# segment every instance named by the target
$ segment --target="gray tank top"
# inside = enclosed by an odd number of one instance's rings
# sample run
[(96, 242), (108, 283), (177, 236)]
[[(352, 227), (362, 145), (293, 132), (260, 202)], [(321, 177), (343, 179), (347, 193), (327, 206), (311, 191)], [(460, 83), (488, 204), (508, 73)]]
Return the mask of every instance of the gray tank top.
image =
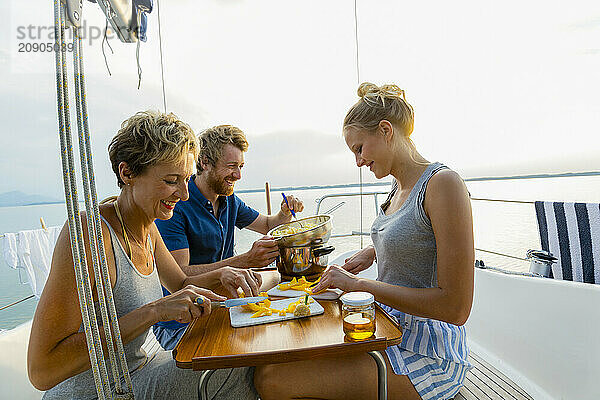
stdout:
[(379, 214), (374, 221), (371, 230), (371, 236), (376, 253), (378, 272), (377, 280), (388, 283), (413, 288), (426, 288), (437, 287), (436, 243), (430, 220), (426, 214), (423, 205), (427, 185), (431, 177), (437, 172), (448, 167), (437, 162), (429, 165), (414, 186), (406, 200), (398, 210), (390, 215), (385, 215), (384, 211), (389, 204), (398, 187), (397, 183), (394, 179), (392, 190), (386, 201), (381, 207)]
[[(107, 221), (102, 217), (103, 221), (109, 228), (116, 267), (116, 281), (113, 290), (113, 296), (118, 318), (144, 305), (163, 297), (155, 262), (153, 260), (153, 272), (148, 275), (143, 275), (136, 269), (124, 250), (114, 231)], [(91, 369), (67, 379), (45, 393), (44, 399), (61, 398), (92, 399), (97, 397), (93, 376)], [(148, 356), (142, 348), (149, 329), (123, 346), (130, 373), (146, 363)], [(98, 324), (103, 325), (99, 307), (95, 302), (96, 315)], [(105, 358), (108, 362), (108, 355), (105, 351)], [(112, 374), (107, 364), (109, 376)], [(83, 331), (82, 325), (79, 331)]]

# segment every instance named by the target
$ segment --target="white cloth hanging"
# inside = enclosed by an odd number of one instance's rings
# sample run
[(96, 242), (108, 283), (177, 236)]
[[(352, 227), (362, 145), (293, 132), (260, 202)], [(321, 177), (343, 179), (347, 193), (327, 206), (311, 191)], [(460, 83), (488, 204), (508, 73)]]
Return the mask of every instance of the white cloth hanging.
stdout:
[(10, 268), (16, 269), (18, 265), (17, 244), (17, 235), (14, 233), (5, 233), (0, 239), (0, 244), (2, 248), (3, 259)]
[(55, 244), (62, 228), (61, 225), (44, 229), (27, 230), (14, 233), (5, 233), (2, 239), (3, 255), (4, 259), (9, 266), (13, 268), (18, 268), (20, 275), (23, 270), (27, 276), (27, 282), (21, 282), (29, 284), (34, 295), (39, 298), (41, 294), (49, 273), (52, 256)]

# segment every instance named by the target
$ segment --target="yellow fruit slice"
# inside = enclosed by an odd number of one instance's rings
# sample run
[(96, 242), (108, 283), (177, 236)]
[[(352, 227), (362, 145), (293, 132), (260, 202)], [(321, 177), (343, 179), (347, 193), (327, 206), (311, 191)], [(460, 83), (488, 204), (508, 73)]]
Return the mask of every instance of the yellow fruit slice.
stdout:
[(262, 309), (254, 313), (251, 317), (252, 318), (256, 318), (265, 315), (267, 311), (267, 309)]

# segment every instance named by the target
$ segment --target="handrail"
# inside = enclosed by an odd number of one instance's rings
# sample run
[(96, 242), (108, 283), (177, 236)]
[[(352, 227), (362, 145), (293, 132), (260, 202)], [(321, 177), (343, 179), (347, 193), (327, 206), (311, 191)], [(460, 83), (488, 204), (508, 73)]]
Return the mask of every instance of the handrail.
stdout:
[(582, 172), (573, 172), (537, 174), (516, 175), (508, 176), (477, 177), (464, 179), (466, 182), (483, 181), (513, 180), (518, 179), (534, 179), (557, 178), (582, 177), (595, 176), (600, 176), (600, 171), (584, 171)]
[[(319, 214), (321, 203), (328, 198), (340, 197), (369, 196), (373, 196), (374, 198), (376, 213), (379, 209), (377, 195), (386, 195), (390, 192), (384, 191), (376, 191), (374, 192), (352, 193), (341, 193), (327, 194), (315, 200), (317, 204), (315, 214)], [(499, 199), (475, 198), (471, 198), (471, 200), (485, 201), (502, 202), (525, 204), (534, 204), (534, 202), (530, 201), (511, 200)], [(354, 230), (349, 233), (333, 234), (332, 233), (331, 238), (335, 238), (359, 236), (369, 236), (370, 232), (363, 232)], [(528, 259), (498, 252), (479, 248), (475, 248), (475, 250), (487, 253), (523, 261), (528, 261)]]
[(500, 256), (508, 257), (509, 258), (516, 259), (522, 261), (529, 261), (528, 259), (510, 255), (493, 251), (477, 248), (474, 249), (477, 251), (479, 251), (488, 253)]
[(482, 269), (495, 271), (510, 275), (516, 275), (530, 277), (540, 278), (544, 278), (544, 277), (538, 274), (527, 272), (513, 271), (495, 267), (491, 267), (484, 265), (483, 266), (476, 264), (475, 267), (479, 269)]
[(379, 207), (377, 196), (380, 195), (385, 195), (389, 194), (389, 191), (376, 191), (374, 192), (352, 193), (339, 193), (329, 194), (322, 196), (315, 200), (317, 204), (315, 214), (319, 214), (320, 207), (323, 200), (327, 198), (341, 197), (368, 196), (374, 196), (375, 208), (376, 213)]
[(24, 301), (32, 298), (35, 297), (33, 294), (29, 296), (7, 305), (0, 308), (0, 312), (1, 311), (15, 305), (20, 303)]
[(535, 202), (533, 201), (510, 200), (504, 199), (495, 199), (481, 198), (477, 198), (471, 197), (471, 200), (481, 201), (500, 202), (512, 203), (523, 204), (535, 204)]

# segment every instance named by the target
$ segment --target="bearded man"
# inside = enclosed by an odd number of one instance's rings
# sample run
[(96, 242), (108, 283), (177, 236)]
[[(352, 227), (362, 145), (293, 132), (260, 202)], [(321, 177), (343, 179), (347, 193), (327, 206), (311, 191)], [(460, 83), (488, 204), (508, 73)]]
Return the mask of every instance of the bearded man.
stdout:
[[(303, 211), (303, 203), (293, 196), (288, 196), (289, 207), (282, 201), (279, 213), (271, 216), (263, 215), (245, 204), (234, 192), (235, 182), (241, 179), (241, 171), (244, 165), (244, 153), (248, 148), (248, 143), (244, 134), (239, 128), (229, 125), (220, 125), (205, 130), (199, 135), (200, 149), (197, 165), (197, 173), (189, 182), (189, 200), (176, 203), (173, 213), (173, 218), (155, 222), (167, 247), (184, 272), (190, 276), (200, 274), (221, 268), (237, 269), (231, 275), (232, 282), (226, 287), (240, 287), (248, 295), (257, 295), (263, 280), (260, 274), (247, 269), (267, 266), (273, 262), (279, 253), (276, 242), (272, 237), (264, 236), (255, 242), (248, 252), (234, 256), (234, 228), (246, 228), (265, 235), (269, 230), (283, 223), (290, 221), (292, 216), (290, 208), (296, 212)], [(173, 349), (183, 334), (187, 325), (174, 321), (160, 322), (152, 328), (160, 344), (167, 350)], [(241, 276), (240, 270), (249, 275)], [(163, 288), (165, 295), (170, 294)]]

